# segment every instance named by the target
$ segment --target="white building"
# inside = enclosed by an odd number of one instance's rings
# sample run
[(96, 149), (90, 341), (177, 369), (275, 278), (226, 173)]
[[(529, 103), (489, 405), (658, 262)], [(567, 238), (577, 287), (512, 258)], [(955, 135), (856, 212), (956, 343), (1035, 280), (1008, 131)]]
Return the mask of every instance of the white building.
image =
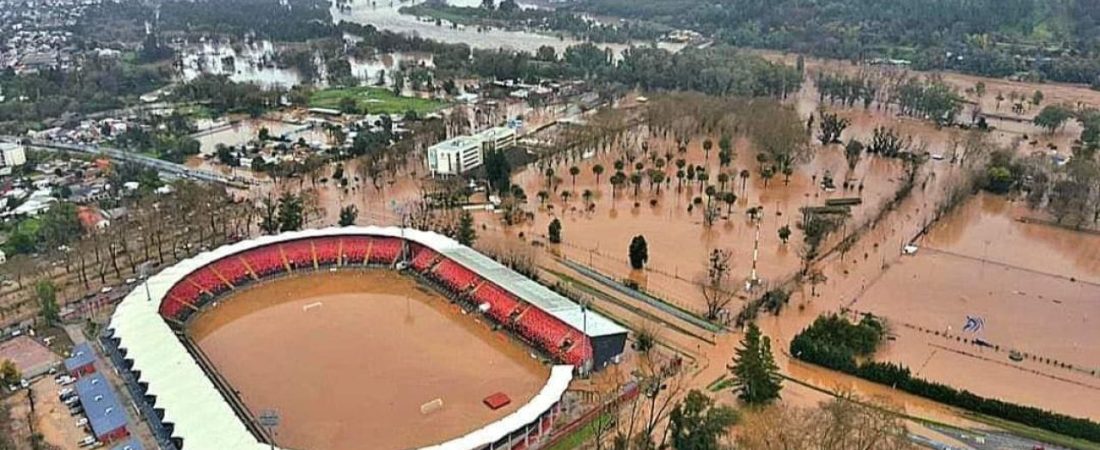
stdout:
[(22, 145), (11, 143), (0, 143), (0, 166), (9, 167), (19, 166), (26, 163), (25, 149)]
[(430, 173), (434, 175), (455, 175), (467, 172), (483, 164), (483, 152), (481, 140), (471, 136), (460, 136), (439, 143), (428, 148), (427, 155), (427, 162)]
[(439, 143), (428, 148), (427, 155), (427, 162), (430, 173), (434, 175), (455, 175), (465, 173), (482, 165), (484, 160), (484, 152), (499, 149), (506, 149), (514, 145), (516, 140), (516, 133), (514, 129), (503, 127), (497, 127), (485, 130), (471, 136), (460, 136)]

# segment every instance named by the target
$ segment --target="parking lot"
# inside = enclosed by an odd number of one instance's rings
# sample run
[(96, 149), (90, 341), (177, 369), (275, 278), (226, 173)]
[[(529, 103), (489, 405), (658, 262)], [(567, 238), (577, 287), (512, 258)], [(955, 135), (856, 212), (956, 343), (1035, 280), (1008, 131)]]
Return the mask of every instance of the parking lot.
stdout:
[(46, 442), (56, 445), (64, 450), (86, 448), (79, 445), (82, 440), (91, 435), (90, 430), (86, 426), (78, 426), (78, 422), (85, 418), (82, 414), (73, 412), (59, 397), (60, 389), (71, 388), (75, 385), (61, 386), (53, 377), (43, 377), (32, 385), (35, 402), (36, 430), (44, 436)]

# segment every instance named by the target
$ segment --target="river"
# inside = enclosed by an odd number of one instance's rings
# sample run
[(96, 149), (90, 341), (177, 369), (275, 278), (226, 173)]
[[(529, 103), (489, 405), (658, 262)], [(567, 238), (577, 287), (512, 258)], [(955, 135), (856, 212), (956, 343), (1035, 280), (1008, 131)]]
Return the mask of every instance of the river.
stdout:
[[(401, 14), (397, 10), (416, 2), (400, 2), (360, 0), (353, 0), (350, 4), (350, 10), (340, 11), (334, 7), (331, 12), (335, 21), (345, 21), (374, 26), (381, 30), (415, 34), (425, 38), (447, 43), (464, 43), (474, 48), (487, 49), (501, 48), (534, 52), (540, 47), (546, 45), (553, 46), (560, 52), (569, 47), (583, 42), (568, 37), (560, 38), (556, 36), (525, 31), (513, 31), (498, 29), (479, 31), (474, 27), (451, 27), (446, 21), (439, 27), (432, 21), (419, 20), (416, 16)], [(478, 6), (481, 0), (448, 0), (449, 4), (460, 6)], [(622, 44), (599, 44), (603, 48), (611, 48), (616, 55), (629, 46)], [(684, 44), (666, 43), (658, 43), (659, 47), (675, 51), (683, 48)], [(521, 3), (523, 7), (532, 7)]]

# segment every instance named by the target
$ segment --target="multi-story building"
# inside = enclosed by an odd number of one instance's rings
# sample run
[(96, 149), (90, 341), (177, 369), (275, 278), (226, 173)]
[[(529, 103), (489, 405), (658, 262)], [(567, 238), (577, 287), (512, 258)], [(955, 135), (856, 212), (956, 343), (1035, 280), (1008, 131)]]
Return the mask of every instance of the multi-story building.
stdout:
[(428, 148), (427, 153), (427, 162), (429, 170), (432, 175), (456, 175), (468, 172), (482, 165), (484, 161), (484, 152), (498, 149), (507, 149), (515, 144), (516, 136), (515, 130), (504, 127), (498, 127), (488, 129), (471, 136), (460, 136), (439, 143)]
[(23, 165), (26, 161), (25, 151), (22, 145), (11, 143), (0, 143), (0, 167), (10, 167)]

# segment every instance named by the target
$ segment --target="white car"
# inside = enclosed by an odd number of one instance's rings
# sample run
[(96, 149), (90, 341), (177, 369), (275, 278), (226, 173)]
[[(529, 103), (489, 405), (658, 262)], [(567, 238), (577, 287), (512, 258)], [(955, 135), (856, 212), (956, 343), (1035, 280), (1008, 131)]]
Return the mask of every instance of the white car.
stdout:
[(134, 284), (137, 280), (136, 278), (128, 278), (125, 280), (125, 284), (130, 285), (130, 284)]
[(69, 397), (62, 401), (64, 405), (72, 405), (80, 401), (78, 396), (71, 396), (73, 397)]
[(78, 419), (75, 423), (76, 427), (82, 427), (88, 424), (89, 420), (86, 417)]
[(106, 294), (112, 291), (113, 289), (113, 287), (109, 286), (103, 286), (105, 287), (101, 288), (100, 293), (105, 294)]
[(62, 397), (66, 397), (74, 393), (74, 389), (72, 388), (64, 388), (60, 390), (59, 391), (59, 396)]

